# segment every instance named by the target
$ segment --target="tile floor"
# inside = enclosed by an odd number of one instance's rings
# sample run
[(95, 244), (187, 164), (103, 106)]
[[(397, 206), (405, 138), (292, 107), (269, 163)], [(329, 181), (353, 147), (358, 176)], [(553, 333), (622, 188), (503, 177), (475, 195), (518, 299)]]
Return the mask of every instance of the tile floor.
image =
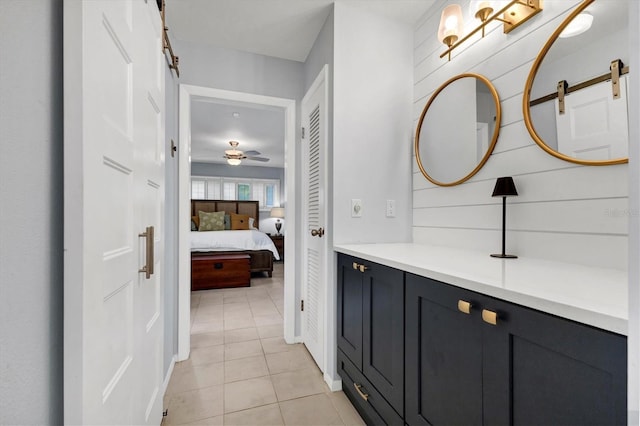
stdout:
[(191, 316), (192, 322), (190, 359), (176, 364), (165, 396), (164, 403), (169, 415), (164, 418), (163, 425), (363, 425), (364, 423), (343, 392), (330, 392), (318, 368), (302, 344), (287, 345), (283, 339), (283, 263), (275, 263), (273, 278), (254, 277), (250, 288), (212, 290), (193, 292)]

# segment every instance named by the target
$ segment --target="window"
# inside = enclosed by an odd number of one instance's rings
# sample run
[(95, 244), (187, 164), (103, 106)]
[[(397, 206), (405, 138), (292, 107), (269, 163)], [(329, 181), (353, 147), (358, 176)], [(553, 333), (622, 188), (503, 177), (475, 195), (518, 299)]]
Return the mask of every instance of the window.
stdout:
[(212, 199), (235, 200), (253, 200), (258, 201), (260, 210), (270, 210), (271, 208), (280, 206), (279, 194), (280, 180), (276, 179), (254, 179), (234, 178), (193, 176), (191, 183), (191, 197), (194, 199)]

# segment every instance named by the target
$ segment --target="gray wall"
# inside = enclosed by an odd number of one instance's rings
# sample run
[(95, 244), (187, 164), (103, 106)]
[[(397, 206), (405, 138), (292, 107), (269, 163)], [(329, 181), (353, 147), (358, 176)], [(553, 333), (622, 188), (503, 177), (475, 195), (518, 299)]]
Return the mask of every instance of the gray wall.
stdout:
[(0, 132), (2, 151), (0, 155), (0, 424), (62, 424), (63, 380), (62, 376), (63, 354), (63, 204), (62, 59), (62, 0), (0, 0), (0, 53)]
[(172, 41), (176, 54), (180, 57), (181, 84), (187, 84), (284, 98), (300, 100), (302, 96), (302, 63), (239, 51), (191, 43), (176, 39)]

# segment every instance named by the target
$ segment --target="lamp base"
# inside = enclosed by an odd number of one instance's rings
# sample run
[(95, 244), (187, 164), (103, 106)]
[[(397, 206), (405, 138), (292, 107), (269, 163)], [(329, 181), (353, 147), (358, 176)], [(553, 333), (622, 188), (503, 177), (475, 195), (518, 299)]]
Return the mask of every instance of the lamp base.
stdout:
[(503, 254), (492, 254), (489, 256), (496, 258), (504, 258), (513, 259), (519, 257), (515, 255)]

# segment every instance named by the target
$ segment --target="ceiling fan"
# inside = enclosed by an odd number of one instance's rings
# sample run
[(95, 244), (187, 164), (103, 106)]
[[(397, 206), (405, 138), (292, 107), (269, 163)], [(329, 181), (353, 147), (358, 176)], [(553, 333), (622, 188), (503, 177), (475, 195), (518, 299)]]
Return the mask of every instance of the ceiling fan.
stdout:
[(253, 150), (244, 152), (238, 149), (239, 141), (228, 141), (232, 148), (228, 150), (225, 150), (224, 158), (226, 158), (228, 164), (233, 165), (237, 165), (241, 164), (241, 160), (245, 159), (255, 161), (264, 162), (268, 162), (270, 158), (262, 157), (258, 157), (261, 153), (257, 151)]

